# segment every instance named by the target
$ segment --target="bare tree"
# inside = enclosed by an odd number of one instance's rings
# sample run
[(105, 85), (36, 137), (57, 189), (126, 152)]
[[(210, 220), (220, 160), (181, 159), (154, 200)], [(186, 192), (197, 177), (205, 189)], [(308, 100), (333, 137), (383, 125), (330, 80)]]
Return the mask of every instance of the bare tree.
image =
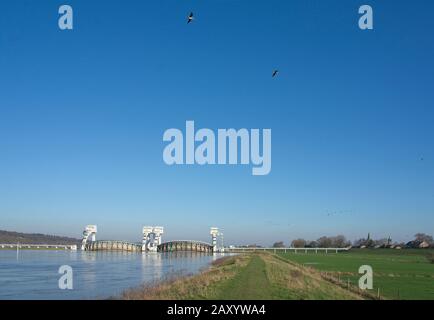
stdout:
[(417, 233), (415, 236), (415, 240), (417, 241), (424, 242), (424, 241), (428, 243), (429, 244), (434, 244), (433, 237), (424, 233)]
[(366, 241), (366, 239), (362, 238), (360, 239), (358, 239), (353, 242), (353, 244), (355, 247), (359, 247), (365, 245)]
[(328, 248), (332, 246), (332, 239), (328, 237), (324, 236), (317, 240), (318, 246), (318, 247), (323, 248)]
[(283, 241), (278, 241), (280, 242), (276, 242), (273, 244), (273, 248), (285, 248), (285, 245)]
[(296, 239), (292, 241), (291, 246), (295, 248), (304, 248), (306, 245), (306, 240), (302, 239)]
[(333, 247), (340, 248), (344, 248), (350, 246), (350, 242), (348, 241), (347, 241), (346, 237), (342, 235), (337, 235), (339, 236), (333, 237), (331, 238), (331, 242)]
[(309, 241), (307, 242), (305, 247), (310, 248), (316, 248), (318, 247), (318, 243), (315, 241)]

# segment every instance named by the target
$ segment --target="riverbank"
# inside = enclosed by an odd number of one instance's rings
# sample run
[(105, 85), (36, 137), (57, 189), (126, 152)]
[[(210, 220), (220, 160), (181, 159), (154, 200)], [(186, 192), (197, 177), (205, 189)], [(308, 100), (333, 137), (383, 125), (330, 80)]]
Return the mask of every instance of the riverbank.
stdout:
[(347, 290), (323, 278), (318, 271), (295, 264), (268, 253), (259, 253), (226, 257), (215, 261), (209, 269), (195, 276), (183, 277), (165, 281), (154, 285), (147, 285), (126, 291), (121, 295), (121, 299), (132, 300), (269, 300), (305, 300), (309, 299), (332, 300), (355, 300), (364, 299), (361, 295)]
[(15, 245), (19, 244), (30, 245), (77, 245), (77, 246), (81, 244), (81, 239), (72, 238), (63, 236), (52, 235), (48, 235), (35, 233), (23, 233), (11, 231), (0, 230), (0, 245)]

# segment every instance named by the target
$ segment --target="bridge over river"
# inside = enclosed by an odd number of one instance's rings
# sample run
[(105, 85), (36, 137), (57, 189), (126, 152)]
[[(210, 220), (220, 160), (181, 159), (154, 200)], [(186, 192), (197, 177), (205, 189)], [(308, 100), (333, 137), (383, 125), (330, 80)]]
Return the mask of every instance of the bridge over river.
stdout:
[[(214, 253), (213, 247), (211, 244), (199, 241), (189, 240), (176, 240), (163, 243), (157, 246), (157, 252), (184, 252), (186, 251), (204, 253)], [(85, 247), (85, 251), (116, 251), (137, 252), (143, 252), (143, 245), (139, 243), (133, 243), (124, 241), (108, 240), (100, 240), (87, 243)]]
[(138, 252), (142, 252), (142, 244), (128, 242), (124, 241), (112, 240), (101, 240), (97, 241), (94, 241), (86, 243), (85, 248), (86, 251), (117, 251)]
[[(205, 253), (209, 253), (222, 252), (224, 247), (223, 244), (223, 234), (215, 227), (210, 228), (211, 240), (212, 244), (200, 241), (190, 240), (175, 240), (162, 243), (161, 239), (164, 232), (164, 228), (160, 226), (144, 226), (142, 234), (143, 236), (141, 243), (134, 243), (125, 241), (109, 240), (96, 240), (97, 226), (95, 225), (87, 225), (84, 230), (81, 248), (82, 250), (91, 251), (117, 251), (140, 252), (176, 252), (185, 251)], [(220, 235), (222, 241), (220, 247), (217, 243), (217, 239)]]
[(199, 241), (189, 240), (175, 240), (160, 244), (157, 248), (157, 252), (172, 252), (187, 251), (194, 252), (209, 253), (213, 253), (214, 249), (212, 245), (208, 243)]

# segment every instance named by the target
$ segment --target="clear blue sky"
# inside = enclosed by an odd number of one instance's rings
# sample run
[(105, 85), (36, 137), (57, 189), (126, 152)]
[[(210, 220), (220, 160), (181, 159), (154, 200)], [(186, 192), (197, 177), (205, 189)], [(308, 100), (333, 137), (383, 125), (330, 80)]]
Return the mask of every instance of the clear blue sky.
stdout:
[[(190, 1), (17, 1), (0, 1), (0, 229), (58, 234), (79, 237), (85, 224), (98, 224), (99, 238), (141, 241), (142, 225), (163, 225), (166, 230), (165, 239), (188, 238), (208, 240), (209, 226), (218, 226), (224, 229), (226, 243), (252, 243), (269, 244), (301, 237), (315, 239), (323, 235), (343, 234), (352, 239), (370, 234), (375, 238), (391, 236), (395, 240), (407, 240), (417, 232), (434, 233), (434, 25), (432, 1), (297, 0), (291, 1), (204, 0)], [(252, 176), (249, 166), (166, 166), (162, 160), (163, 132), (169, 128), (184, 128), (186, 120), (194, 120), (198, 128), (272, 128), (272, 170), (269, 176)], [(57, 26), (58, 7), (66, 2), (74, 8), (74, 31), (60, 31)], [(374, 9), (374, 31), (361, 31), (358, 27), (358, 7), (370, 3)], [(194, 23), (187, 25), (186, 18), (191, 10), (196, 16)], [(276, 68), (281, 71), (274, 80), (270, 74)]]

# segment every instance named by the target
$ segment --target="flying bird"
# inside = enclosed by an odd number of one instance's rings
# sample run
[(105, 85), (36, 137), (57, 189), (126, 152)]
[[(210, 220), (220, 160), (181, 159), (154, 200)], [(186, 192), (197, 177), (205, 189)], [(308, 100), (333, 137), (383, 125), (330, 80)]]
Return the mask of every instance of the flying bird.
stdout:
[(339, 211), (332, 211), (327, 213), (327, 216), (344, 215), (342, 214), (350, 214), (353, 212), (350, 210), (341, 210)]
[(194, 16), (192, 12), (191, 12), (188, 17), (188, 19), (187, 24), (188, 24), (194, 20)]

